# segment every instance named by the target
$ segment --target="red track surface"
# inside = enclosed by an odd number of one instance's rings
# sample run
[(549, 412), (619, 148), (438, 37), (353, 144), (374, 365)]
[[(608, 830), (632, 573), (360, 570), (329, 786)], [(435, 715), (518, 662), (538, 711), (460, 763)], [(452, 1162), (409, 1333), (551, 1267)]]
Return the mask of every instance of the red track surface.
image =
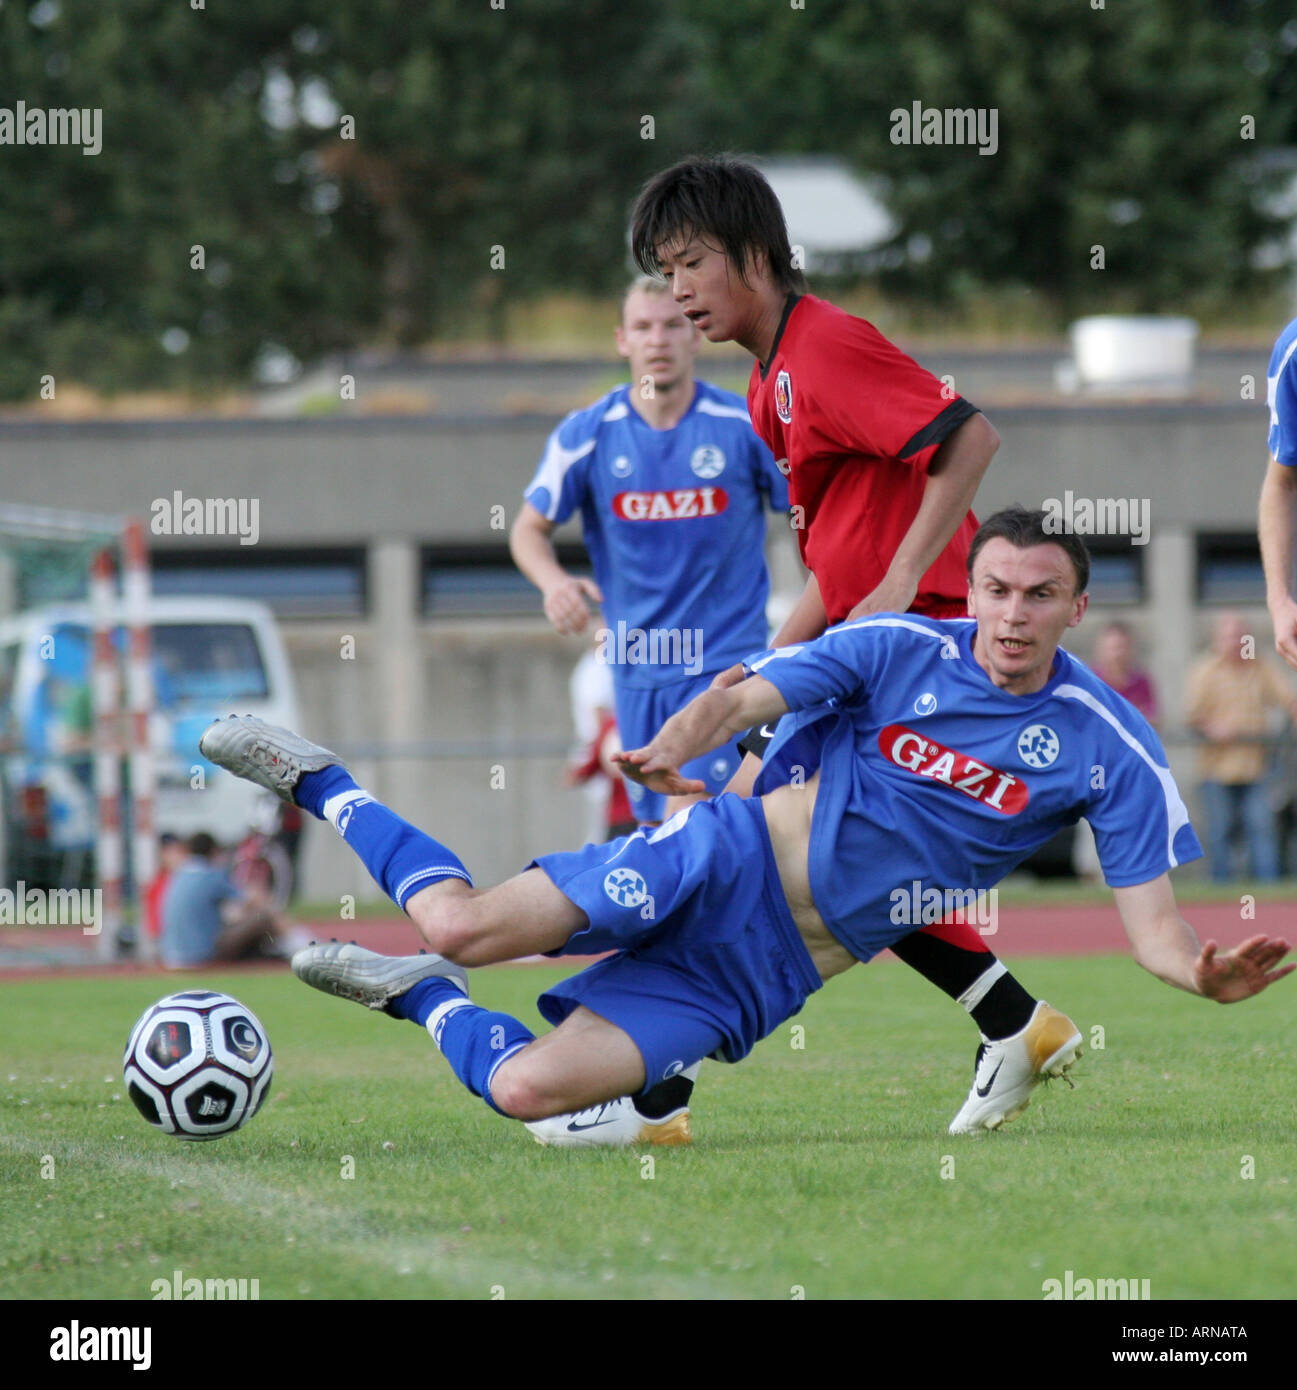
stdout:
[[(1034, 955), (1083, 955), (1123, 952), (1129, 949), (1116, 909), (1112, 905), (1000, 909), (996, 931), (986, 937), (989, 948), (1007, 960)], [(158, 967), (132, 963), (100, 964), (94, 959), (95, 941), (76, 928), (0, 928), (0, 981), (43, 979), (56, 972), (64, 977), (109, 974), (156, 974), (179, 983), (192, 977), (192, 972), (167, 972)], [(1257, 903), (1255, 920), (1242, 920), (1238, 903), (1186, 904), (1184, 914), (1202, 940), (1214, 938), (1224, 950), (1253, 934), (1285, 935), (1297, 945), (1297, 903)], [(403, 920), (382, 919), (373, 921), (302, 923), (325, 940), (336, 936), (387, 954), (409, 954), (421, 946), (413, 927)], [(219, 968), (256, 971), (284, 969), (283, 965), (259, 963)], [(46, 964), (34, 959), (47, 950), (59, 956), (57, 960)], [(564, 962), (576, 966), (582, 958), (566, 957)]]

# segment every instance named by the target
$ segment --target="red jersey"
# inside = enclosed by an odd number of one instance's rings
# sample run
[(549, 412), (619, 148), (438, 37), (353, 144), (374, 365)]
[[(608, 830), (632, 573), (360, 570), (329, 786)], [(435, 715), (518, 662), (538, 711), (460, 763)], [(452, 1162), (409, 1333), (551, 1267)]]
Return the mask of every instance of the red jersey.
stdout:
[[(790, 481), (790, 501), (803, 512), (799, 540), (803, 561), (816, 576), (830, 625), (839, 622), (881, 582), (921, 503), (929, 465), (936, 449), (978, 409), (949, 389), (866, 322), (812, 295), (790, 297), (767, 365), (755, 364), (748, 390), (749, 411), (756, 433), (768, 444)], [(939, 557), (921, 579), (911, 611), (941, 614), (966, 612), (966, 556), (978, 522), (970, 510)]]

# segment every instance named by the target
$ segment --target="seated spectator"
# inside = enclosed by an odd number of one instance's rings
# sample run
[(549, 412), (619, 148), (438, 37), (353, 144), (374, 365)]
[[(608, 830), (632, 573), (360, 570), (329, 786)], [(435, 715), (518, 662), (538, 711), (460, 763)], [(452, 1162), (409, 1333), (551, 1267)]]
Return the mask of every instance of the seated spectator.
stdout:
[(169, 969), (188, 969), (219, 961), (225, 962), (261, 956), (283, 957), (289, 944), (280, 940), (286, 929), (281, 917), (270, 909), (260, 894), (239, 892), (219, 862), (220, 847), (211, 835), (201, 831), (186, 842), (184, 856), (171, 876), (162, 900), (162, 964)]

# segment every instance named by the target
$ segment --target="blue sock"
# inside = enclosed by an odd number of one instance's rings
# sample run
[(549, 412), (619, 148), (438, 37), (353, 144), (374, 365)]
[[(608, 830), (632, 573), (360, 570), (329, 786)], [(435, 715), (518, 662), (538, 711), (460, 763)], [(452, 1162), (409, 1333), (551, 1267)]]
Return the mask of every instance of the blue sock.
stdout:
[(347, 790), (358, 790), (358, 786), (344, 767), (334, 764), (317, 771), (305, 773), (300, 777), (293, 794), (296, 804), (318, 818), (324, 819), (323, 805), (326, 799), (336, 792)]
[(425, 1026), (429, 1017), (439, 1004), (449, 999), (457, 999), (466, 997), (463, 990), (450, 978), (434, 976), (417, 982), (410, 990), (390, 1001), (386, 1010), (391, 1016), (416, 1022), (420, 1027)]
[(329, 821), (360, 858), (383, 891), (403, 909), (414, 892), (448, 878), (458, 878), (471, 885), (472, 879), (463, 864), (451, 851), (400, 817), (359, 788), (346, 769), (334, 764), (319, 771), (302, 775), (294, 792), (297, 804), (315, 816)]
[(389, 1012), (424, 1025), (461, 1084), (503, 1115), (490, 1096), (490, 1080), (499, 1064), (534, 1039), (534, 1034), (512, 1016), (487, 1010), (469, 1001), (456, 984), (446, 978), (435, 977), (420, 982), (389, 1005)]

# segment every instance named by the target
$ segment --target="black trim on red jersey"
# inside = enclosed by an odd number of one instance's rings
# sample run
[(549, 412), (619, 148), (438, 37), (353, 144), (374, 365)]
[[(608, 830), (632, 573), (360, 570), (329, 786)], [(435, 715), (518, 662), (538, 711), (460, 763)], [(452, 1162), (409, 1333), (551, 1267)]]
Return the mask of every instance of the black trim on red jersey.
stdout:
[(904, 460), (925, 449), (948, 438), (960, 425), (974, 414), (981, 413), (978, 407), (963, 398), (957, 398), (926, 426), (910, 439), (897, 453), (897, 459)]
[(780, 342), (785, 331), (787, 323), (793, 309), (802, 296), (797, 294), (790, 294), (785, 304), (784, 310), (775, 335), (767, 362), (760, 365), (760, 379), (764, 382), (767, 376), (770, 365), (777, 354)]

